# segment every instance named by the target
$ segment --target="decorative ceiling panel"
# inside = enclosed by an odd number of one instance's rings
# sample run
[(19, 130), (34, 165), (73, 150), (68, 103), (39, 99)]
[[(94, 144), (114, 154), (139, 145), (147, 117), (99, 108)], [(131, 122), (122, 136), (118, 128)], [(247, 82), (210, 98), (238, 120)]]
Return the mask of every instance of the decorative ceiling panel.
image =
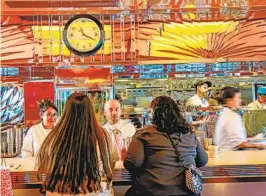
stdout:
[[(5, 0), (1, 2), (2, 6), (1, 31), (2, 35), (1, 46), (1, 65), (26, 65), (39, 66), (45, 64), (57, 65), (66, 64), (135, 64), (164, 63), (209, 62), (240, 61), (266, 61), (266, 0), (244, 0), (240, 1), (230, 0), (199, 0), (195, 1), (187, 0), (121, 0), (117, 1), (111, 0), (101, 0), (96, 3), (110, 2), (112, 6), (93, 7), (94, 1), (73, 0), (69, 2), (68, 6), (57, 5), (55, 1), (33, 0), (31, 5), (20, 5), (21, 0)], [(66, 48), (62, 39), (62, 32), (67, 20), (77, 14), (90, 13), (100, 20), (104, 27), (105, 33), (105, 44), (95, 55), (87, 57), (80, 57), (73, 54)], [(47, 7), (35, 7), (41, 2), (45, 3)], [(81, 8), (76, 2), (83, 2)], [(16, 6), (10, 2), (17, 2)]]
[(140, 60), (147, 60), (147, 57), (152, 60), (156, 59), (164, 59), (168, 60), (172, 59), (196, 62), (198, 58), (202, 60), (234, 61), (238, 59), (247, 60), (266, 60), (266, 20), (253, 20), (251, 21), (235, 21), (213, 22), (184, 22), (180, 23), (172, 22), (168, 23), (148, 22), (139, 25), (138, 47), (140, 56)]

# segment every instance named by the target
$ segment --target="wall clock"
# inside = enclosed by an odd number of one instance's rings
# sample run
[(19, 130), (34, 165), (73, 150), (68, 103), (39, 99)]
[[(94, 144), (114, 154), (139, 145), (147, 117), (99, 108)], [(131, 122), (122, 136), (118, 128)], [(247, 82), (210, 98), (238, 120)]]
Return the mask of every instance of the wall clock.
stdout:
[(103, 46), (104, 40), (104, 32), (103, 27), (99, 20), (92, 16), (93, 15), (84, 14), (80, 14), (82, 15), (77, 15), (71, 18), (66, 24), (63, 31), (63, 39), (66, 46), (71, 52), (77, 55), (82, 56), (88, 56), (94, 54)]

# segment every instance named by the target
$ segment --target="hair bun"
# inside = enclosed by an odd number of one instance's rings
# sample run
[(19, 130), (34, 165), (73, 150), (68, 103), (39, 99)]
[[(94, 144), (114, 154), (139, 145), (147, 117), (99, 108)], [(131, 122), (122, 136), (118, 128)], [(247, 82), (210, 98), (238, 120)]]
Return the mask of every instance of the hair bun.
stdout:
[(39, 108), (40, 109), (44, 109), (50, 106), (50, 105), (54, 105), (53, 101), (49, 99), (46, 98), (41, 100), (38, 102), (37, 100), (37, 105)]

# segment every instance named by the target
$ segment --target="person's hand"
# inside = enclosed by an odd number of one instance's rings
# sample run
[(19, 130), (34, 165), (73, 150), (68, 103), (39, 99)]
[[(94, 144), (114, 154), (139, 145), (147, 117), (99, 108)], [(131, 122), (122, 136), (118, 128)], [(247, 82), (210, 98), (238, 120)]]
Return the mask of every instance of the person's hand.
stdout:
[(211, 115), (207, 115), (209, 116), (205, 116), (202, 120), (202, 124), (209, 123), (211, 121), (212, 117)]
[(195, 126), (205, 124), (210, 122), (210, 116), (206, 116), (201, 119), (202, 120), (193, 121), (192, 124), (193, 125)]
[(262, 144), (258, 144), (257, 143), (256, 148), (261, 150), (266, 149), (266, 145)]

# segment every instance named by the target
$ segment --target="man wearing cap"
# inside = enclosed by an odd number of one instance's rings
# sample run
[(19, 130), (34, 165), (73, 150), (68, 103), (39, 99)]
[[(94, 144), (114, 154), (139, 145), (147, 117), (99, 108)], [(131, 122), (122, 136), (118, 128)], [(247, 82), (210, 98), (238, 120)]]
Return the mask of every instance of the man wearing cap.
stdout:
[[(212, 84), (210, 81), (202, 80), (195, 84), (196, 92), (196, 93), (193, 97), (189, 98), (186, 104), (186, 106), (195, 106), (208, 107), (209, 105), (208, 100), (204, 97), (207, 97), (207, 93)], [(194, 117), (194, 119), (191, 116), (187, 118), (187, 121), (193, 125), (194, 126), (200, 126), (208, 122), (209, 121), (208, 116), (203, 117), (203, 116), (199, 118), (197, 116), (197, 121)], [(204, 129), (204, 127), (199, 127), (196, 129)]]
[(193, 97), (189, 98), (186, 104), (186, 106), (196, 106), (207, 107), (209, 106), (208, 101), (205, 97), (207, 97), (207, 93), (212, 84), (210, 81), (201, 80), (195, 84), (196, 92), (196, 93)]
[(266, 109), (266, 87), (261, 87), (257, 90), (257, 94), (258, 98), (257, 100), (253, 102), (248, 105), (249, 109), (253, 110)]
[(249, 104), (248, 106), (250, 110), (261, 110), (261, 112), (259, 112), (245, 113), (243, 116), (244, 123), (246, 128), (247, 135), (250, 137), (257, 135), (262, 133), (266, 126), (266, 120), (265, 122), (266, 116), (266, 87), (260, 87), (257, 91), (257, 93), (258, 99), (255, 101)]

